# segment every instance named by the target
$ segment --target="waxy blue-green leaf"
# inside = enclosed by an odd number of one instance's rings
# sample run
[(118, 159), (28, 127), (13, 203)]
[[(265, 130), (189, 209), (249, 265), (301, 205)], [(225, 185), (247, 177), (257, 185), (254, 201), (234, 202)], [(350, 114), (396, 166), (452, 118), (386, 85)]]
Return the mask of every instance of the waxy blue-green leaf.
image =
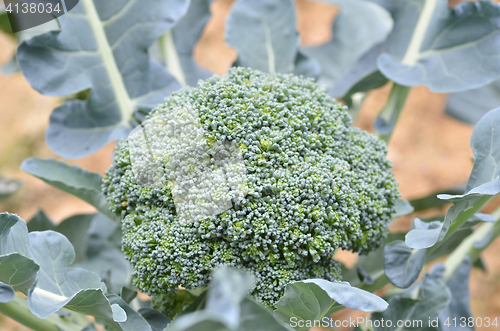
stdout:
[(34, 260), (40, 267), (36, 287), (32, 288), (28, 296), (28, 301), (33, 314), (42, 318), (49, 316), (65, 306), (76, 311), (86, 314), (106, 318), (112, 320), (113, 314), (111, 307), (105, 296), (100, 277), (94, 273), (83, 269), (69, 268), (74, 259), (75, 254), (70, 242), (61, 234), (51, 231), (29, 233), (29, 244)]
[(464, 184), (433, 192), (424, 197), (419, 198), (415, 199), (409, 201), (412, 206), (414, 207), (415, 211), (419, 211), (428, 209), (433, 208), (440, 208), (446, 205), (448, 202), (441, 200), (437, 196), (441, 194), (448, 194), (452, 195), (463, 194), (465, 191), (465, 182)]
[(394, 285), (401, 288), (406, 288), (413, 284), (417, 279), (423, 267), (425, 260), (426, 250), (411, 249), (406, 245), (404, 241), (396, 241), (389, 244), (384, 247), (384, 267), (385, 273), (390, 282)]
[[(372, 251), (365, 255), (359, 255), (357, 264), (352, 268), (359, 268), (363, 270), (358, 272), (358, 278), (366, 284), (369, 285), (366, 280), (374, 282), (375, 281), (384, 274), (384, 247), (393, 242), (400, 240), (404, 240), (405, 232), (399, 232), (397, 233), (389, 233), (387, 237), (383, 241), (378, 249)], [(344, 272), (342, 272), (343, 280), (347, 281), (353, 286), (359, 287), (361, 285), (358, 281), (349, 279), (349, 280), (344, 277)], [(364, 277), (359, 277), (360, 275)]]
[(138, 109), (152, 109), (172, 92), (180, 88), (180, 84), (171, 76), (163, 65), (150, 58), (147, 51), (150, 45), (174, 25), (186, 12), (189, 4), (189, 0), (131, 0), (125, 3), (121, 0), (94, 1), (90, 0), (81, 0), (72, 10), (59, 18), (61, 30), (53, 31), (22, 42), (18, 49), (17, 57), (20, 68), (31, 85), (42, 94), (54, 96), (64, 96), (91, 89), (87, 101), (72, 100), (54, 110), (50, 118), (50, 124), (46, 134), (46, 140), (50, 148), (66, 158), (79, 158), (93, 153), (111, 141), (126, 137), (131, 129), (136, 126), (132, 116)]
[(14, 193), (22, 186), (22, 182), (21, 181), (13, 180), (9, 180), (3, 177), (0, 177), (0, 201), (8, 197)]
[(338, 79), (336, 83), (329, 88), (329, 92), (332, 96), (348, 100), (356, 93), (363, 93), (373, 89), (381, 87), (389, 81), (378, 69), (377, 64), (377, 59), (384, 48), (385, 42), (383, 42), (376, 45), (364, 54), (355, 65), (351, 68)]
[(119, 293), (122, 287), (130, 285), (131, 279), (131, 268), (130, 264), (125, 258), (121, 248), (121, 229), (118, 223), (101, 214), (95, 214), (92, 218), (87, 234), (83, 237), (85, 241), (85, 258), (73, 266), (96, 272), (106, 284), (108, 289), (111, 293)]
[(450, 95), (447, 102), (446, 109), (447, 114), (461, 121), (474, 125), (487, 113), (491, 110), (500, 107), (500, 79), (490, 84), (477, 89), (470, 90)]
[(451, 9), (446, 0), (420, 0), (410, 1), (388, 0), (367, 0), (381, 6), (390, 12), (395, 24), (392, 31), (384, 42), (376, 45), (363, 55), (356, 65), (348, 70), (329, 91), (335, 97), (348, 97), (357, 92), (364, 92), (384, 85), (388, 78), (403, 86), (426, 85), (433, 91), (444, 92), (458, 92), (481, 87), (500, 78), (500, 49), (494, 46), (500, 39), (500, 27), (497, 22), (500, 15), (500, 5), (490, 1), (464, 2)]
[(435, 245), (438, 239), (440, 233), (443, 226), (443, 222), (437, 221), (429, 222), (431, 223), (421, 221), (420, 219), (416, 218), (414, 221), (414, 229), (408, 232), (405, 238), (405, 244), (411, 248), (420, 249), (424, 249)]
[(26, 224), (19, 216), (8, 213), (0, 213), (0, 255), (7, 255), (13, 253), (18, 253), (30, 258), (31, 254), (28, 241), (28, 232)]
[(299, 51), (299, 36), (296, 27), (296, 15), (294, 4), (291, 0), (239, 0), (234, 3), (227, 19), (225, 37), (228, 44), (236, 49), (239, 56), (233, 66), (239, 66), (250, 67), (265, 72), (290, 73), (294, 72), (307, 76), (317, 76), (319, 69), (317, 63)]
[(73, 263), (73, 267), (77, 267), (92, 271), (98, 274), (106, 284), (109, 291), (113, 293), (118, 293), (123, 286), (127, 286), (130, 282), (131, 278), (131, 270), (129, 262), (126, 260), (120, 248), (121, 234), (121, 230), (118, 224), (102, 214), (89, 214), (75, 215), (64, 220), (60, 223), (56, 225), (43, 211), (39, 211), (28, 223), (28, 231), (39, 231), (52, 230), (63, 234), (71, 243), (75, 251), (75, 259)]
[(71, 216), (58, 224), (55, 224), (41, 209), (35, 214), (36, 215), (27, 222), (28, 232), (37, 231), (42, 231), (51, 230), (63, 234), (70, 242), (75, 250), (75, 263), (85, 260), (86, 256), (86, 250), (87, 246), (85, 234), (89, 229), (91, 222), (95, 215), (96, 214), (84, 214)]
[[(354, 67), (359, 60), (374, 46), (384, 41), (391, 31), (393, 26), (393, 21), (388, 11), (379, 5), (361, 0), (323, 0), (323, 2), (331, 4), (340, 7), (340, 12), (336, 17), (332, 26), (333, 34), (333, 39), (324, 44), (314, 47), (304, 48), (303, 52), (320, 62), (322, 74), (319, 83), (331, 86), (336, 83), (343, 83), (338, 79)], [(344, 95), (333, 95), (337, 97)]]
[(102, 194), (100, 186), (102, 177), (96, 173), (90, 172), (75, 165), (71, 166), (63, 162), (52, 159), (41, 159), (32, 157), (25, 160), (21, 165), (21, 169), (53, 186), (71, 194), (89, 203), (105, 215), (114, 220), (118, 220), (116, 215), (111, 212), (105, 196)]
[[(381, 298), (371, 293), (352, 286), (346, 282), (332, 282), (321, 279), (310, 279), (291, 283), (286, 286), (284, 295), (276, 305), (276, 312), (284, 321), (288, 321), (293, 317), (299, 320), (308, 321), (320, 320), (324, 317), (329, 315), (345, 307), (367, 312), (376, 311), (381, 311), (387, 308), (387, 302)], [(307, 330), (307, 328), (297, 328), (297, 330)]]
[(123, 287), (120, 292), (120, 297), (128, 304), (130, 304), (131, 301), (137, 297), (138, 293), (137, 291), (127, 287)]
[(406, 236), (405, 242), (409, 247), (419, 249), (428, 248), (443, 240), (452, 224), (457, 218), (462, 217), (466, 213), (472, 213), (466, 220), (474, 215), (474, 212), (478, 210), (486, 201), (490, 197), (500, 193), (500, 177), (494, 180), (483, 184), (474, 188), (468, 192), (462, 195), (449, 195), (443, 194), (438, 196), (439, 198), (454, 203), (448, 210), (443, 222), (433, 222), (427, 225), (423, 224), (425, 222), (416, 222), (416, 229), (410, 231)]
[(232, 330), (245, 331), (261, 330), (278, 331), (293, 330), (289, 325), (280, 321), (274, 316), (273, 312), (257, 303), (250, 298), (248, 298), (248, 294), (254, 287), (255, 278), (249, 273), (239, 270), (224, 267), (214, 271), (213, 280), (208, 290), (206, 302), (204, 309), (187, 314), (183, 314), (176, 318), (166, 329), (166, 331), (185, 331), (189, 330), (226, 331)]
[(169, 318), (157, 311), (153, 309), (149, 308), (142, 308), (137, 311), (142, 315), (142, 316), (149, 324), (151, 327), (152, 331), (163, 331), (168, 325), (171, 322)]
[[(61, 234), (53, 231), (35, 232), (29, 233), (25, 222), (15, 214), (1, 213), (0, 218), (0, 260), (9, 264), (1, 266), (0, 281), (27, 293), (30, 311), (37, 317), (45, 318), (56, 312), (63, 307), (85, 314), (103, 318), (109, 321), (124, 321), (127, 317), (123, 309), (116, 305), (111, 305), (105, 295), (105, 290), (98, 275), (86, 270), (68, 267), (76, 257), (70, 242)], [(11, 272), (11, 276), (6, 279), (2, 276), (14, 269), (19, 272)]]
[(211, 73), (208, 71), (199, 67), (195, 62), (193, 57), (194, 49), (201, 36), (204, 29), (211, 16), (210, 5), (213, 0), (191, 0), (187, 12), (173, 28), (162, 36), (159, 41), (159, 47), (168, 70), (177, 80), (183, 86), (196, 86), (198, 80), (210, 77)]
[(0, 303), (7, 303), (13, 300), (15, 296), (15, 289), (10, 286), (4, 283), (0, 282)]
[[(438, 276), (430, 274), (425, 274), (422, 281), (406, 290), (403, 293), (392, 296), (389, 301), (389, 307), (383, 313), (377, 312), (371, 315), (376, 331), (389, 331), (396, 330), (400, 331), (407, 330), (427, 330), (429, 318), (434, 321), (437, 317), (439, 312), (444, 309), (449, 305), (451, 297), (450, 291), (444, 283)], [(405, 328), (405, 322), (414, 328)], [(384, 322), (380, 322), (383, 318)]]
[[(120, 328), (115, 327), (116, 329), (126, 331), (139, 331), (137, 330), (146, 331), (152, 331), (152, 329), (148, 322), (144, 319), (142, 315), (131, 308), (123, 299), (118, 296), (114, 295), (109, 295), (107, 298), (111, 304), (120, 307), (124, 312), (127, 320), (114, 322), (120, 326)], [(108, 325), (110, 324), (108, 321)]]
[(395, 208), (396, 210), (394, 214), (393, 213), (393, 218), (395, 218), (403, 216), (410, 214), (414, 211), (414, 207), (412, 206), (408, 200), (398, 199), (396, 202)]
[(27, 295), (30, 289), (36, 282), (38, 272), (41, 267), (31, 259), (18, 253), (11, 253), (4, 255), (0, 255), (0, 281), (5, 283), (22, 293)]
[(387, 8), (393, 15), (395, 22), (393, 33), (389, 36), (383, 52), (378, 59), (378, 67), (384, 75), (398, 84), (407, 86), (424, 85), (436, 92), (457, 92), (480, 87), (500, 78), (500, 48), (496, 47), (500, 41), (500, 5), (491, 1), (463, 2), (453, 8), (449, 7), (447, 0), (426, 0), (410, 1), (388, 0), (370, 0)]
[(467, 255), (465, 259), (453, 273), (446, 283), (451, 293), (451, 301), (447, 308), (439, 312), (440, 330), (446, 331), (473, 330), (475, 329), (468, 325), (454, 325), (454, 323), (444, 323), (447, 319), (451, 321), (455, 318), (460, 321), (463, 318), (467, 319), (473, 316), (470, 306), (469, 279), (471, 268), (471, 262), (470, 255)]
[(474, 166), (468, 181), (466, 189), (469, 191), (478, 186), (491, 181), (498, 177), (500, 174), (500, 169), (499, 165), (500, 161), (500, 108), (496, 108), (496, 109), (489, 111), (475, 126), (471, 136), (471, 145), (474, 155)]

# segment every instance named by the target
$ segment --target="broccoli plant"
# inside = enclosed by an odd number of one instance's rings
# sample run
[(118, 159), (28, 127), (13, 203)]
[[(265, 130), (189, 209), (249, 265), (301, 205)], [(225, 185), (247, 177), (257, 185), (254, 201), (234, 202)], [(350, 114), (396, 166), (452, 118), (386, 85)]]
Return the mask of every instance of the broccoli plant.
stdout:
[[(451, 8), (446, 0), (323, 0), (341, 9), (331, 27), (334, 38), (314, 47), (301, 47), (293, 0), (235, 0), (224, 25), (226, 41), (238, 54), (225, 75), (214, 75), (197, 64), (192, 54), (211, 16), (212, 0), (79, 0), (55, 20), (30, 32), (11, 34), (20, 43), (5, 72), (20, 71), (35, 90), (45, 95), (65, 97), (51, 115), (45, 141), (54, 152), (69, 160), (87, 156), (116, 140), (112, 163), (105, 176), (53, 159), (28, 158), (21, 167), (24, 171), (95, 206), (96, 213), (75, 215), (57, 224), (42, 211), (26, 222), (14, 213), (0, 213), (0, 312), (37, 331), (138, 330), (142, 331), (233, 330), (307, 330), (314, 327), (347, 328), (355, 330), (473, 330), (475, 326), (498, 327), (498, 317), (475, 319), (470, 309), (468, 281), (472, 266), (484, 269), (480, 255), (500, 234), (500, 208), (487, 215), (484, 208), (496, 207), (493, 198), (500, 193), (499, 107), (500, 51), (500, 4), (490, 1), (463, 2)], [(412, 86), (426, 85), (431, 91), (451, 94), (445, 110), (458, 119), (476, 124), (471, 140), (475, 166), (466, 185), (411, 201), (401, 200), (398, 185), (386, 155), (393, 130)], [(375, 135), (351, 126), (366, 93), (387, 83), (393, 88), (374, 125)], [(446, 214), (426, 219), (414, 218), (411, 230), (390, 234), (389, 225), (398, 217), (449, 204)], [(329, 316), (345, 308), (372, 313), (365, 319), (348, 322)], [(333, 258), (340, 249), (360, 254), (356, 264), (350, 269)], [(16, 192), (20, 181), (1, 179), (0, 200)], [(0, 30), (8, 32), (12, 5), (0, 9)]]

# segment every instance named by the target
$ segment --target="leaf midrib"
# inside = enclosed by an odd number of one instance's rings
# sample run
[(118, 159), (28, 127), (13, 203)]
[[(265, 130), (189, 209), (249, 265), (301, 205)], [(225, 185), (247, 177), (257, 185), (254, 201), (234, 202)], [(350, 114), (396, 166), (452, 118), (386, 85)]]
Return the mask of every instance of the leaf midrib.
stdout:
[(86, 11), (88, 20), (93, 32), (97, 44), (98, 50), (101, 56), (113, 90), (115, 94), (116, 101), (120, 109), (122, 115), (121, 122), (122, 125), (127, 125), (133, 113), (135, 105), (134, 101), (132, 101), (125, 86), (122, 75), (119, 70), (113, 54), (113, 51), (109, 43), (102, 23), (92, 0), (81, 0)]

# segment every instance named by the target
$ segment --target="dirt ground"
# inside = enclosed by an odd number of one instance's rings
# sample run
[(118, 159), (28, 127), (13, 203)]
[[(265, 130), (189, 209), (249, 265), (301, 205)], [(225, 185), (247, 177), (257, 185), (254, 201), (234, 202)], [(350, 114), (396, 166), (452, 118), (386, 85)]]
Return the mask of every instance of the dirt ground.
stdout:
[[(403, 198), (407, 199), (426, 195), (437, 190), (446, 188), (466, 182), (472, 167), (472, 153), (469, 143), (472, 127), (457, 121), (444, 114), (446, 95), (433, 93), (424, 87), (414, 87), (412, 91), (389, 146), (389, 158), (394, 164), (394, 170)], [(19, 169), (21, 162), (31, 156), (60, 158), (45, 146), (44, 133), (52, 110), (61, 100), (44, 96), (33, 90), (21, 74), (0, 77), (0, 175), (12, 178), (22, 179), (24, 184), (21, 190), (0, 204), (0, 211), (7, 211), (19, 214), (23, 219), (30, 219), (40, 207), (58, 222), (72, 214), (94, 212), (93, 207), (26, 174)], [(233, 0), (217, 0), (213, 6), (213, 15), (195, 51), (196, 59), (200, 65), (218, 74), (224, 74), (236, 57), (236, 52), (225, 44), (223, 36), (224, 19)], [(475, 317), (500, 317), (500, 255), (500, 239), (484, 251), (484, 257), (489, 273), (473, 270), (470, 282), (473, 313)], [(320, 44), (332, 37), (331, 24), (337, 11), (335, 7), (306, 0), (297, 0), (298, 28), (304, 45)], [(386, 101), (391, 86), (386, 86), (369, 94), (355, 125), (372, 132), (372, 122)], [(91, 156), (71, 162), (102, 174), (110, 164), (113, 143)], [(0, 64), (7, 62), (15, 50), (15, 43), (7, 36), (0, 33)], [(10, 331), (27, 329), (0, 315), (0, 329)], [(396, 221), (393, 229), (407, 229), (410, 223), (408, 218)], [(350, 254), (342, 254), (339, 258), (352, 264), (356, 257)], [(346, 311), (336, 317), (341, 318), (359, 313)]]

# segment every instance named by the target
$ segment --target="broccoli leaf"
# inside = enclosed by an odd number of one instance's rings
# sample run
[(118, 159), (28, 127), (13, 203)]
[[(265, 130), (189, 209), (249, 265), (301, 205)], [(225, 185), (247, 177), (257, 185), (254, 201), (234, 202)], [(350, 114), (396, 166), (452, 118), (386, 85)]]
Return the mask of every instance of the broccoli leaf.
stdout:
[(355, 65), (342, 75), (329, 89), (330, 94), (335, 97), (341, 97), (344, 99), (350, 99), (353, 94), (360, 92), (366, 92), (372, 89), (379, 88), (386, 84), (389, 80), (377, 69), (377, 59), (381, 52), (383, 51), (385, 43), (379, 43), (364, 54)]
[(15, 290), (10, 286), (4, 283), (0, 282), (0, 303), (5, 303), (9, 302), (13, 300), (15, 296)]
[(39, 266), (31, 259), (17, 253), (12, 253), (6, 254), (2, 250), (0, 258), (0, 280), (9, 284), (12, 288), (27, 295), (29, 290), (36, 281), (37, 274), (39, 270)]
[(395, 218), (403, 216), (410, 214), (414, 211), (414, 207), (412, 206), (408, 200), (398, 199), (396, 202), (395, 208), (396, 210), (393, 216), (393, 218)]
[(500, 108), (498, 108), (488, 112), (476, 125), (471, 136), (471, 144), (474, 155), (474, 166), (468, 181), (466, 189), (468, 191), (485, 183), (493, 180), (500, 175), (500, 169), (499, 165), (500, 161), (500, 147), (498, 143), (500, 140), (500, 130), (497, 129), (500, 127)]
[(5, 178), (1, 177), (0, 178), (0, 201), (8, 197), (14, 193), (22, 186), (22, 182), (21, 181), (13, 180), (9, 180)]
[(441, 221), (425, 222), (417, 218), (414, 221), (414, 229), (408, 232), (405, 238), (405, 244), (411, 248), (420, 249), (427, 248), (433, 246), (437, 241), (441, 231), (444, 222)]
[(439, 312), (440, 330), (444, 331), (453, 330), (474, 330), (474, 328), (466, 325), (456, 326), (444, 323), (447, 319), (452, 320), (456, 317), (458, 321), (462, 318), (468, 319), (468, 318), (473, 316), (471, 311), (470, 304), (469, 281), (471, 266), (471, 262), (470, 255), (467, 256), (446, 282), (447, 285), (451, 292), (451, 301), (447, 308)]
[[(357, 279), (347, 279), (344, 272), (342, 272), (342, 276), (343, 280), (348, 281), (353, 286), (359, 287), (360, 285), (359, 280), (363, 281), (366, 285), (371, 285), (366, 282), (367, 281), (375, 282), (378, 278), (384, 274), (384, 247), (393, 242), (399, 240), (404, 240), (405, 232), (400, 232), (396, 233), (389, 233), (386, 239), (385, 238), (378, 249), (372, 251), (365, 255), (359, 255), (357, 264), (352, 268), (358, 270), (358, 275)], [(363, 277), (358, 277), (361, 272)]]
[[(357, 92), (364, 92), (384, 85), (388, 78), (403, 86), (427, 85), (434, 92), (458, 92), (481, 87), (500, 78), (500, 66), (497, 59), (500, 54), (498, 48), (492, 48), (500, 39), (500, 28), (496, 22), (500, 14), (500, 5), (490, 1), (463, 2), (451, 9), (446, 0), (422, 0), (410, 1), (388, 0), (368, 0), (387, 9), (392, 15), (395, 27), (385, 41), (374, 46), (362, 56), (358, 63), (347, 71), (329, 91), (335, 97), (348, 97)], [(471, 32), (466, 34), (462, 31)]]
[(468, 220), (486, 201), (486, 199), (500, 193), (500, 178), (497, 177), (494, 181), (488, 182), (477, 187), (462, 195), (449, 195), (443, 194), (438, 196), (439, 198), (454, 203), (448, 210), (443, 222), (433, 222), (429, 224), (424, 224), (425, 222), (415, 221), (416, 228), (407, 234), (405, 242), (409, 247), (419, 249), (428, 248), (443, 240), (452, 224), (457, 218), (462, 217), (466, 218), (464, 222)]
[(446, 109), (446, 113), (458, 120), (475, 125), (487, 112), (500, 106), (500, 79), (490, 84), (477, 89), (470, 90), (450, 95), (447, 102)]
[(500, 5), (490, 1), (464, 2), (451, 9), (446, 0), (428, 0), (410, 1), (388, 0), (371, 0), (390, 10), (395, 18), (395, 24), (393, 32), (389, 37), (384, 51), (378, 59), (378, 67), (385, 76), (399, 84), (407, 86), (424, 85), (436, 92), (457, 92), (480, 87), (500, 78), (500, 65), (498, 61), (500, 50), (491, 46), (497, 44), (500, 40), (500, 27), (497, 22), (500, 15)]
[(85, 236), (81, 234), (87, 233), (93, 217), (93, 214), (74, 215), (64, 220), (58, 224), (56, 224), (40, 209), (35, 215), (27, 224), (28, 230), (29, 232), (51, 230), (63, 234), (71, 243), (75, 250), (75, 263), (85, 260), (86, 247), (87, 245)]
[[(309, 321), (319, 320), (345, 307), (363, 311), (367, 311), (383, 310), (387, 308), (387, 302), (381, 298), (371, 293), (352, 286), (346, 282), (331, 282), (321, 279), (310, 279), (305, 281), (294, 282), (287, 285), (285, 290), (285, 294), (276, 305), (278, 315), (285, 321), (290, 321), (292, 317), (298, 320)], [(309, 328), (299, 328), (296, 330), (306, 330)]]
[(138, 293), (137, 290), (134, 290), (130, 288), (123, 286), (120, 292), (120, 297), (128, 304), (137, 297)]
[[(498, 166), (500, 159), (500, 150), (494, 142), (500, 138), (495, 130), (500, 123), (500, 107), (489, 112), (481, 119), (474, 129), (471, 138), (471, 144), (475, 158), (474, 166), (468, 181), (466, 189), (467, 193), (460, 195), (452, 195), (444, 194), (438, 195), (438, 198), (453, 203), (447, 212), (443, 222), (438, 223), (434, 222), (426, 225), (416, 221), (417, 228), (408, 233), (406, 237), (406, 243), (409, 247), (420, 249), (430, 247), (443, 240), (447, 233), (449, 228), (456, 219), (460, 217), (465, 218), (464, 223), (485, 203), (488, 197), (496, 195), (500, 192), (500, 170)], [(486, 220), (491, 222), (491, 218)]]
[(384, 41), (392, 30), (393, 24), (393, 20), (388, 11), (377, 4), (359, 0), (326, 0), (327, 3), (340, 6), (341, 9), (333, 24), (332, 29), (334, 32), (334, 36), (332, 40), (322, 45), (303, 49), (303, 52), (320, 62), (322, 75), (319, 82), (329, 86), (337, 82), (349, 69), (353, 68), (360, 59), (374, 46)]
[(42, 159), (31, 157), (22, 162), (21, 169), (53, 186), (71, 194), (87, 202), (108, 217), (114, 220), (118, 220), (117, 216), (110, 211), (109, 206), (105, 197), (101, 191), (101, 176), (96, 173), (90, 172), (75, 165), (71, 166), (61, 161), (50, 159)]
[(292, 330), (287, 324), (281, 322), (266, 308), (258, 304), (252, 299), (247, 297), (248, 292), (254, 287), (255, 278), (249, 273), (242, 271), (225, 267), (223, 267), (214, 271), (213, 279), (208, 291), (206, 304), (204, 309), (190, 313), (181, 315), (177, 318), (167, 327), (166, 331), (196, 330), (221, 331), (237, 330), (242, 331), (265, 330), (265, 331)]
[(449, 203), (436, 197), (441, 194), (451, 194), (449, 195), (463, 194), (465, 191), (465, 184), (457, 186), (456, 187), (452, 187), (434, 192), (424, 197), (415, 199), (409, 201), (412, 206), (414, 207), (415, 211), (419, 211), (428, 209), (433, 208), (441, 208)]
[[(413, 329), (421, 329), (425, 330), (428, 326), (427, 324), (429, 320), (435, 320), (439, 312), (447, 307), (450, 302), (451, 295), (450, 291), (441, 279), (437, 276), (430, 274), (425, 274), (422, 281), (406, 290), (402, 294), (397, 294), (390, 298), (389, 303), (389, 308), (381, 313), (377, 312), (372, 315), (373, 324), (378, 326), (374, 329), (387, 331), (398, 330), (408, 330), (412, 328), (403, 328), (402, 325), (409, 325), (414, 327)], [(380, 323), (383, 318), (384, 322)]]
[(385, 273), (390, 282), (394, 285), (401, 288), (406, 288), (413, 284), (417, 279), (423, 267), (425, 260), (426, 250), (415, 250), (408, 247), (404, 241), (395, 241), (384, 247), (384, 265)]
[[(147, 321), (143, 318), (141, 314), (135, 311), (129, 306), (126, 303), (123, 299), (118, 296), (114, 295), (109, 295), (107, 298), (112, 305), (116, 305), (120, 307), (125, 313), (126, 321), (120, 321), (116, 322), (120, 326), (123, 331), (138, 331), (136, 330), (152, 331), (151, 327)], [(114, 325), (115, 329), (120, 330), (120, 328)], [(110, 325), (109, 321), (107, 324)]]
[[(29, 306), (32, 313), (38, 317), (45, 318), (64, 307), (83, 314), (105, 319), (112, 328), (115, 322), (124, 323), (116, 330), (132, 330), (132, 327), (123, 328), (134, 322), (137, 316), (128, 320), (127, 309), (121, 308), (122, 304), (111, 303), (105, 295), (106, 290), (97, 274), (86, 270), (69, 267), (75, 256), (74, 250), (69, 241), (61, 234), (53, 231), (33, 232), (29, 233), (25, 222), (16, 215), (3, 213), (0, 216), (0, 262), (2, 266), (0, 274), (0, 280), (27, 294)], [(146, 327), (142, 330), (151, 330), (144, 320)], [(13, 271), (9, 277), (5, 277), (9, 271)], [(3, 262), (9, 262), (6, 268)]]
[(51, 219), (42, 211), (38, 212), (27, 224), (29, 232), (36, 231), (52, 230), (63, 234), (70, 242), (75, 250), (75, 257), (73, 266), (92, 271), (98, 274), (112, 293), (118, 293), (123, 286), (127, 286), (130, 282), (131, 272), (130, 264), (126, 260), (120, 248), (121, 230), (118, 224), (102, 214), (85, 214), (72, 216), (55, 225)]
[(110, 292), (115, 293), (119, 293), (122, 287), (130, 285), (131, 279), (131, 267), (121, 250), (121, 229), (118, 223), (101, 214), (88, 215), (92, 218), (87, 233), (84, 237), (85, 243), (85, 258), (74, 265), (74, 267), (80, 267), (97, 273), (106, 284)]
[(163, 331), (168, 325), (171, 322), (169, 318), (157, 311), (153, 309), (149, 308), (142, 308), (138, 311), (142, 316), (150, 325), (152, 329), (152, 331)]
[(17, 57), (20, 68), (31, 85), (42, 94), (56, 96), (69, 95), (91, 88), (87, 101), (71, 100), (53, 111), (46, 137), (49, 147), (66, 158), (79, 158), (95, 152), (110, 141), (125, 137), (134, 126), (133, 121), (134, 112), (141, 109), (151, 109), (180, 86), (161, 64), (149, 57), (147, 53), (148, 47), (179, 20), (186, 12), (189, 2), (185, 0), (155, 0), (145, 1), (131, 0), (125, 4), (119, 0), (98, 1), (82, 0), (72, 10), (59, 18), (61, 30), (53, 31), (22, 42), (18, 48)]
[(212, 0), (191, 0), (187, 13), (182, 18), (175, 26), (174, 28), (164, 34), (159, 41), (159, 45), (163, 59), (167, 66), (168, 71), (174, 76), (181, 85), (197, 86), (198, 80), (207, 78), (212, 74), (206, 70), (199, 67), (195, 62), (193, 58), (194, 49), (201, 36), (204, 29), (211, 16), (210, 7)]
[(240, 0), (234, 3), (227, 19), (225, 35), (227, 43), (238, 51), (238, 58), (233, 65), (248, 67), (265, 72), (291, 73), (297, 71), (301, 74), (308, 76), (314, 76), (318, 74), (317, 63), (299, 52), (299, 37), (296, 27), (296, 14), (293, 2), (289, 0)]

